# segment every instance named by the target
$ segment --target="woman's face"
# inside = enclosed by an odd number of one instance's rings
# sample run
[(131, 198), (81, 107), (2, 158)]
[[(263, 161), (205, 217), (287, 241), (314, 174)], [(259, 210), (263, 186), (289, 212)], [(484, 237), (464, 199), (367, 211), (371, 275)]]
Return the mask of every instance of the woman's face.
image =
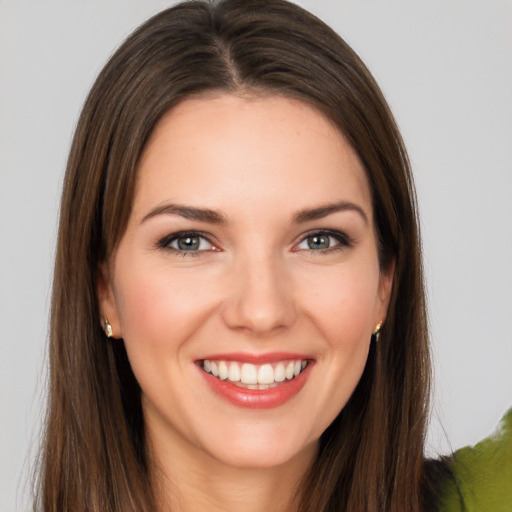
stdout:
[(379, 267), (370, 191), (361, 162), (338, 130), (319, 112), (300, 101), (278, 97), (246, 99), (226, 94), (211, 98), (185, 100), (165, 115), (150, 138), (141, 159), (133, 208), (126, 230), (110, 265), (104, 268), (99, 287), (100, 305), (113, 327), (115, 337), (123, 337), (132, 368), (142, 390), (142, 402), (149, 439), (157, 449), (212, 460), (236, 467), (271, 467), (315, 452), (318, 438), (345, 405), (360, 378), (366, 362), (372, 331), (385, 318), (393, 272), (382, 273)]

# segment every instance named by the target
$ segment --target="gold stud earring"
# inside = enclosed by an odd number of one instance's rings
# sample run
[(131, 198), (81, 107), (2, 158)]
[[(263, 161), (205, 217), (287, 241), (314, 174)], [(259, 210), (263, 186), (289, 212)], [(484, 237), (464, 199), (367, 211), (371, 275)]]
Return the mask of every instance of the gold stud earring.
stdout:
[(105, 318), (104, 324), (103, 327), (105, 333), (108, 338), (111, 338), (113, 335), (113, 330), (111, 325), (108, 320), (108, 318)]
[(382, 324), (382, 322), (379, 322), (376, 327), (373, 333), (373, 337), (374, 337), (376, 342), (380, 341), (379, 340), (380, 332)]

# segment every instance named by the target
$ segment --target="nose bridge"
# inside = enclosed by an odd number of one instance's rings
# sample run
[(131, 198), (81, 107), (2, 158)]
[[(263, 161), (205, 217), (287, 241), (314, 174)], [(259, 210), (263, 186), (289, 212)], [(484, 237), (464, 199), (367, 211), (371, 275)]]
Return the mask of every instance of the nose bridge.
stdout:
[(231, 278), (231, 290), (225, 309), (225, 320), (232, 328), (245, 328), (255, 333), (264, 333), (288, 326), (295, 320), (295, 310), (292, 297), (291, 281), (283, 261), (277, 256), (269, 251), (267, 252), (260, 251), (239, 256), (234, 263)]

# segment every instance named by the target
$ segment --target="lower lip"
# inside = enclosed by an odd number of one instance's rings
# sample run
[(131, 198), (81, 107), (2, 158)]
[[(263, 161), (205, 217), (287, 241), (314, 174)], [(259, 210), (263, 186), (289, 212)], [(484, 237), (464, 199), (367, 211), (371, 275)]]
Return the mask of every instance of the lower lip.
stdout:
[(253, 390), (240, 387), (228, 381), (219, 379), (205, 372), (200, 367), (199, 370), (212, 390), (220, 397), (234, 405), (240, 407), (256, 409), (268, 409), (277, 407), (284, 404), (298, 394), (308, 379), (313, 363), (310, 362), (302, 372), (296, 377), (290, 381), (280, 384), (276, 387), (263, 390)]

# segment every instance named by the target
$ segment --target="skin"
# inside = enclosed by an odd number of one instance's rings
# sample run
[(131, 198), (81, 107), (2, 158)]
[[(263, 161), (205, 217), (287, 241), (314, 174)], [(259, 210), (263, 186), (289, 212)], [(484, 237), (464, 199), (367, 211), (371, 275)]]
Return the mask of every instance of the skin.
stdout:
[[(102, 266), (98, 291), (102, 313), (111, 323), (115, 337), (124, 339), (129, 359), (142, 390), (142, 401), (153, 464), (163, 504), (179, 511), (219, 510), (274, 511), (293, 510), (294, 487), (316, 456), (319, 437), (346, 404), (364, 369), (372, 332), (385, 317), (391, 289), (393, 269), (382, 271), (379, 267), (370, 191), (362, 164), (341, 133), (319, 112), (302, 102), (281, 97), (243, 98), (231, 94), (185, 100), (161, 118), (141, 157), (133, 209), (126, 230), (110, 263)], [(282, 405), (265, 410), (236, 407), (211, 391), (195, 361), (211, 354), (235, 352), (261, 354), (278, 351), (306, 354), (314, 361), (302, 391)], [(218, 211), (225, 223), (191, 219), (164, 209), (170, 203)], [(197, 250), (178, 253), (176, 240), (169, 242), (169, 235), (182, 231), (197, 231), (207, 235)], [(344, 202), (346, 207), (313, 220), (296, 219), (298, 212)], [(312, 232), (329, 231), (323, 240), (329, 247), (321, 251), (313, 243)], [(168, 247), (160, 241), (167, 236)]]

